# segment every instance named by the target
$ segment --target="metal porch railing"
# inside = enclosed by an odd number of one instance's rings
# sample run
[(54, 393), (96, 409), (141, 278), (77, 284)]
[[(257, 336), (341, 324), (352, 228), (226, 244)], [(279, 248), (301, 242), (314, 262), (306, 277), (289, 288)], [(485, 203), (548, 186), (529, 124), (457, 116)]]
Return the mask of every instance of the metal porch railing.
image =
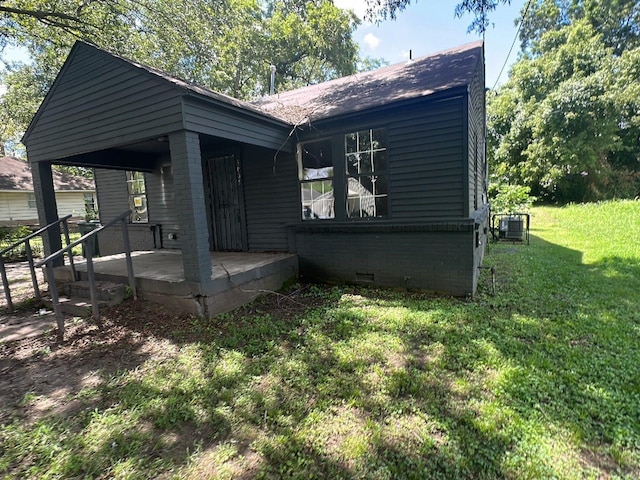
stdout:
[[(36, 268), (44, 265), (58, 328), (58, 340), (62, 341), (64, 337), (64, 319), (61, 311), (55, 279), (52, 262), (66, 253), (71, 251), (75, 246), (83, 244), (85, 253), (92, 308), (92, 315), (98, 326), (102, 328), (100, 316), (93, 259), (93, 245), (95, 235), (119, 222), (122, 222), (123, 245), (125, 250), (128, 280), (133, 298), (137, 300), (137, 294), (134, 275), (127, 220), (132, 211), (127, 210), (109, 222), (96, 229), (91, 231), (76, 241), (51, 254), (41, 261), (35, 264)], [(72, 273), (73, 281), (77, 279), (75, 268), (71, 260)]]
[[(7, 276), (4, 258), (5, 254), (25, 244), (25, 250), (27, 258), (29, 264), (30, 272), (36, 300), (41, 300), (41, 296), (38, 285), (34, 263), (33, 254), (30, 241), (34, 238), (42, 234), (48, 230), (62, 223), (67, 247), (70, 243), (68, 223), (68, 219), (73, 215), (68, 215), (41, 228), (20, 240), (1, 250), (0, 253), (0, 273), (2, 280), (8, 310), (13, 312), (13, 304), (11, 295), (9, 282)], [(69, 261), (74, 277), (75, 275), (75, 268), (71, 251), (69, 257)]]

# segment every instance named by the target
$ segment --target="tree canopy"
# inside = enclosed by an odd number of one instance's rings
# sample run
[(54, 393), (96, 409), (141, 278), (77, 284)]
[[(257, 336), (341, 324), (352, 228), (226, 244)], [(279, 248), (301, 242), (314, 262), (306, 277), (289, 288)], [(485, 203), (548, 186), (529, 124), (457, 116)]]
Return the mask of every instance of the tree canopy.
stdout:
[(540, 0), (533, 2), (521, 30), (522, 53), (512, 68), (509, 80), (495, 92), (489, 94), (488, 111), (490, 151), (494, 175), (503, 181), (530, 186), (535, 196), (554, 201), (583, 201), (614, 197), (628, 197), (640, 194), (640, 36), (640, 5), (634, 0)]
[(0, 129), (0, 141), (19, 138), (55, 77), (74, 42), (80, 39), (114, 53), (168, 72), (187, 81), (239, 98), (251, 98), (269, 92), (270, 65), (276, 65), (276, 88), (282, 90), (354, 73), (357, 67), (358, 48), (351, 36), (359, 21), (353, 14), (334, 6), (332, 0), (180, 0), (100, 0), (73, 2), (42, 0), (0, 0), (0, 50), (8, 45), (27, 47), (32, 60), (29, 64), (4, 62), (7, 68), (1, 73), (0, 84), (8, 85), (8, 91), (0, 100), (0, 113), (7, 121)]

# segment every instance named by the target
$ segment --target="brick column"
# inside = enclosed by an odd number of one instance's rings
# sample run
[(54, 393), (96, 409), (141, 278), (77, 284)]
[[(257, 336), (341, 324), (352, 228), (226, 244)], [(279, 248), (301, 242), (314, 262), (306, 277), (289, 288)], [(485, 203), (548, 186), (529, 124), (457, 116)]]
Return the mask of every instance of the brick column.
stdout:
[[(57, 210), (52, 171), (50, 162), (33, 162), (31, 166), (32, 177), (40, 227), (42, 227), (59, 219)], [(62, 244), (60, 234), (60, 227), (59, 225), (50, 229), (42, 236), (43, 240), (45, 257), (62, 248)], [(53, 262), (54, 266), (58, 266), (63, 264), (63, 258), (61, 257)]]
[(188, 131), (182, 131), (169, 135), (172, 168), (174, 181), (174, 202), (176, 211), (179, 216), (179, 235), (178, 240), (181, 245), (184, 272), (186, 281), (203, 285), (211, 282), (212, 265), (209, 247), (209, 236), (205, 203), (199, 134)]

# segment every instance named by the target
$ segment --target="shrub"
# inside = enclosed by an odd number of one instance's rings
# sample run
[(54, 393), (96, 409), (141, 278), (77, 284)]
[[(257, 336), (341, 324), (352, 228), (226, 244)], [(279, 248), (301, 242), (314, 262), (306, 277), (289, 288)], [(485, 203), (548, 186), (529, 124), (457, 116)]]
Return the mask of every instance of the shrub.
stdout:
[[(13, 227), (0, 227), (0, 249), (3, 249), (31, 234), (32, 230), (26, 226), (15, 226)], [(26, 258), (26, 249), (24, 243), (5, 254), (5, 260), (20, 260)], [(38, 238), (31, 241), (31, 246), (34, 256), (38, 256), (42, 251), (41, 243)]]
[(526, 186), (509, 184), (503, 179), (496, 176), (492, 176), (490, 185), (488, 191), (492, 211), (498, 213), (525, 213), (529, 211), (536, 198), (530, 194), (530, 187)]

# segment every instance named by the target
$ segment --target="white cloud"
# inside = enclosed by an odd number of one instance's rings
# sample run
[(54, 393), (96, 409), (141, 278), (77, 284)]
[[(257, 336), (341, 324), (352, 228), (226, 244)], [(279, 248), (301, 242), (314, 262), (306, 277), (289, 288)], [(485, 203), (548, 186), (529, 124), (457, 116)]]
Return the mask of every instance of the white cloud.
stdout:
[(7, 92), (7, 88), (6, 85), (0, 84), (0, 98)]
[(374, 35), (375, 34), (368, 32), (365, 36), (363, 40), (363, 41), (371, 51), (375, 50), (378, 47), (380, 43), (380, 39)]
[(334, 4), (338, 7), (347, 10), (351, 10), (362, 20), (367, 10), (367, 4), (366, 0), (334, 0)]

